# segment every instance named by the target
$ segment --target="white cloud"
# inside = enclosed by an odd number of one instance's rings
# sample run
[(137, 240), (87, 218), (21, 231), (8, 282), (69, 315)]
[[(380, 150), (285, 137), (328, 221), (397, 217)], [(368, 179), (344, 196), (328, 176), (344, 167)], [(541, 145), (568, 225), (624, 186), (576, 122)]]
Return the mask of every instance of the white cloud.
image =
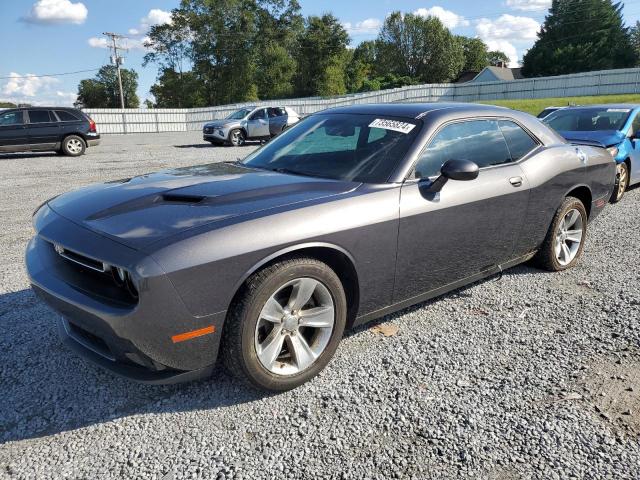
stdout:
[(552, 1), (550, 0), (506, 0), (506, 5), (511, 8), (515, 10), (526, 11), (539, 11), (548, 9), (551, 5)]
[(82, 2), (73, 3), (69, 0), (38, 0), (32, 7), (29, 13), (23, 20), (30, 23), (45, 24), (80, 24), (84, 23), (88, 14), (88, 10)]
[(146, 32), (150, 27), (154, 25), (171, 24), (172, 22), (171, 12), (158, 9), (151, 9), (146, 16), (141, 19), (140, 22), (141, 26), (140, 30)]
[(420, 8), (414, 11), (414, 14), (425, 18), (430, 16), (438, 18), (447, 28), (452, 29), (459, 27), (469, 26), (469, 22), (462, 16), (438, 6), (435, 6), (431, 8)]
[(515, 41), (520, 40), (532, 40), (536, 39), (538, 30), (540, 29), (540, 24), (532, 18), (528, 17), (515, 16), (507, 14), (503, 14), (497, 20), (492, 20), (485, 18), (480, 19), (476, 24), (476, 30), (479, 37), (485, 41), (500, 39)]
[(92, 37), (88, 39), (88, 43), (91, 47), (98, 48), (108, 48), (109, 44), (106, 38)]
[(537, 38), (537, 33), (540, 28), (540, 24), (535, 20), (529, 17), (515, 16), (507, 14), (503, 14), (498, 19), (494, 20), (483, 18), (476, 22), (476, 31), (478, 35), (487, 45), (490, 50), (499, 50), (504, 52), (510, 58), (509, 67), (518, 67), (518, 48), (524, 48)]
[(3, 95), (15, 97), (35, 97), (39, 92), (48, 87), (59, 82), (59, 80), (53, 77), (38, 77), (33, 74), (29, 74), (21, 75), (15, 72), (11, 72), (7, 81), (2, 90)]
[(138, 29), (134, 28), (130, 28), (128, 31), (129, 34), (132, 35), (139, 35), (140, 33), (140, 31)]
[(350, 22), (345, 22), (343, 25), (345, 29), (350, 34), (376, 34), (380, 29), (382, 23), (379, 19), (373, 18), (369, 18), (354, 24)]

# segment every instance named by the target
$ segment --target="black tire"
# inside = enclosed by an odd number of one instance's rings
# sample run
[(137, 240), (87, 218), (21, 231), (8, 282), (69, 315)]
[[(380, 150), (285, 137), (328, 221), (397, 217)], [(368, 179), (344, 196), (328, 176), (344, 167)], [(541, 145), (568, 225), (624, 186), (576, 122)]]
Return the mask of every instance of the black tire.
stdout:
[(610, 199), (610, 203), (616, 203), (620, 201), (623, 197), (629, 184), (629, 168), (627, 162), (618, 163), (616, 167), (616, 180), (614, 190)]
[[(277, 392), (293, 389), (306, 382), (323, 370), (333, 356), (343, 335), (346, 323), (347, 305), (345, 294), (341, 281), (332, 269), (324, 263), (312, 258), (304, 257), (294, 257), (274, 264), (252, 275), (245, 283), (228, 313), (224, 328), (222, 344), (222, 361), (229, 372), (246, 383), (258, 389)], [(333, 327), (327, 344), (323, 351), (304, 371), (290, 375), (278, 375), (265, 368), (259, 359), (255, 343), (256, 330), (262, 308), (272, 295), (288, 282), (300, 278), (311, 278), (321, 283), (329, 292), (333, 301), (335, 315)]]
[(229, 132), (228, 142), (232, 146), (239, 147), (244, 145), (246, 138), (245, 132), (241, 129), (234, 129)]
[(64, 155), (75, 157), (83, 155), (85, 153), (86, 147), (85, 141), (80, 137), (76, 135), (69, 135), (63, 139), (61, 147)]
[[(541, 247), (533, 258), (533, 263), (539, 268), (550, 271), (561, 271), (573, 267), (579, 260), (583, 251), (587, 233), (587, 222), (588, 218), (584, 204), (578, 199), (574, 197), (567, 197), (559, 208), (554, 216), (550, 227), (543, 243)], [(556, 239), (560, 232), (561, 225), (568, 213), (574, 209), (579, 212), (582, 222), (582, 237), (574, 257), (569, 263), (563, 264), (557, 257), (555, 249)]]

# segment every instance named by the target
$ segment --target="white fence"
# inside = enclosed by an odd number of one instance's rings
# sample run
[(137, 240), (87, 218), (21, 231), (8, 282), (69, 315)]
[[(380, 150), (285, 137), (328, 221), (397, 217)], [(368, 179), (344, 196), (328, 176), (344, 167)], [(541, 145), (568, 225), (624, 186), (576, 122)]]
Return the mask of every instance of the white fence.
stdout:
[(503, 99), (524, 99), (632, 93), (640, 93), (640, 68), (625, 69), (590, 72), (552, 77), (545, 77), (496, 82), (452, 84), (430, 84), (328, 98), (305, 98), (237, 104), (203, 108), (183, 109), (91, 109), (84, 110), (97, 122), (100, 133), (140, 133), (200, 130), (204, 123), (216, 119), (223, 118), (233, 111), (244, 105), (268, 105), (285, 104), (304, 116), (330, 107), (368, 103), (454, 101), (466, 102)]

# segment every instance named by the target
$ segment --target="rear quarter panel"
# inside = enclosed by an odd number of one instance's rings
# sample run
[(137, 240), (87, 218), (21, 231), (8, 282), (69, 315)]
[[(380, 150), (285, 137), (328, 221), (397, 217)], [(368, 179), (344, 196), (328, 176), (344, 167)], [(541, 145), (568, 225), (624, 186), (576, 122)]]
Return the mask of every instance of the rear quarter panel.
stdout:
[[(537, 249), (543, 241), (556, 211), (570, 192), (580, 187), (586, 187), (590, 191), (592, 203), (596, 200), (609, 197), (612, 191), (615, 178), (615, 163), (610, 155), (603, 148), (563, 144), (557, 144), (543, 149), (537, 154), (522, 162), (521, 166), (530, 184), (531, 193), (524, 226), (517, 247), (517, 251), (524, 252)], [(587, 157), (586, 163), (579, 158), (578, 151), (582, 151)], [(593, 205), (586, 205), (588, 211)]]

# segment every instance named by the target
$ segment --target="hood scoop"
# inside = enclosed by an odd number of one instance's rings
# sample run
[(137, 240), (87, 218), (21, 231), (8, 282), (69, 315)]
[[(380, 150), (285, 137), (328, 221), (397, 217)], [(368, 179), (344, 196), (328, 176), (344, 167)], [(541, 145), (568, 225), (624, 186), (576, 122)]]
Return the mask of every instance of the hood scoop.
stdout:
[(169, 193), (161, 194), (161, 201), (167, 203), (190, 204), (197, 204), (203, 201), (207, 197), (202, 195), (194, 195), (175, 193)]

